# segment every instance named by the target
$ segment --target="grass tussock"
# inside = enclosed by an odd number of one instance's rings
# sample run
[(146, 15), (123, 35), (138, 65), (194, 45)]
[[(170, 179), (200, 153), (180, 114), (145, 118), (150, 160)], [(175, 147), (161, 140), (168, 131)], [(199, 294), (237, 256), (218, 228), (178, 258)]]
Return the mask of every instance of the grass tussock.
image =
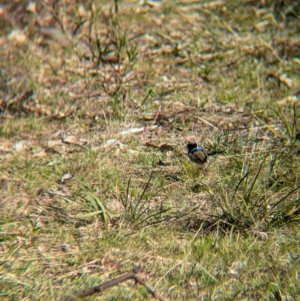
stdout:
[[(0, 292), (1, 300), (58, 300), (77, 291), (103, 283), (141, 265), (155, 291), (166, 300), (299, 300), (299, 243), (300, 197), (299, 124), (300, 58), (299, 23), (300, 8), (297, 1), (182, 1), (113, 1), (50, 1), (26, 3), (20, 0), (1, 3), (0, 74)], [(153, 297), (143, 285), (136, 286), (129, 282), (120, 284), (95, 297), (105, 300), (149, 300)], [(185, 146), (191, 138), (203, 146), (208, 156), (208, 162), (200, 167), (188, 161)]]

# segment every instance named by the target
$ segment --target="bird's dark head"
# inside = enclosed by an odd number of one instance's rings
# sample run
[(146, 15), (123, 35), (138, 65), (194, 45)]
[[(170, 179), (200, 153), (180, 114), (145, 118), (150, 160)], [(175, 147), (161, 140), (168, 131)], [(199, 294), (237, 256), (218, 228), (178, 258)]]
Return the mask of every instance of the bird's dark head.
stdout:
[(193, 149), (197, 148), (197, 143), (188, 143), (187, 146), (187, 148), (189, 152)]

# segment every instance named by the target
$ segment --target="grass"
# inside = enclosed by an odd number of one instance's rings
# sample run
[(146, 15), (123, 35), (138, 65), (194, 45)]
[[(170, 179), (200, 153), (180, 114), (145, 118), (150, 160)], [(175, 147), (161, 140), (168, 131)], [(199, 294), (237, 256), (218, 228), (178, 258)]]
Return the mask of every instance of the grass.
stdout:
[[(299, 272), (300, 239), (299, 234), (299, 109), (298, 102), (300, 85), (299, 68), (299, 6), (296, 1), (241, 1), (185, 2), (139, 3), (128, 0), (109, 3), (105, 1), (39, 3), (26, 9), (27, 2), (21, 1), (3, 3), (0, 22), (3, 29), (0, 41), (0, 103), (1, 107), (0, 148), (0, 294), (1, 300), (59, 300), (72, 293), (102, 283), (129, 271), (137, 265), (143, 266), (154, 289), (167, 300), (296, 300), (300, 299)], [(144, 287), (127, 282), (86, 300), (151, 300)], [(209, 157), (208, 163), (198, 167), (188, 160), (185, 147), (187, 140), (193, 138), (204, 147)]]

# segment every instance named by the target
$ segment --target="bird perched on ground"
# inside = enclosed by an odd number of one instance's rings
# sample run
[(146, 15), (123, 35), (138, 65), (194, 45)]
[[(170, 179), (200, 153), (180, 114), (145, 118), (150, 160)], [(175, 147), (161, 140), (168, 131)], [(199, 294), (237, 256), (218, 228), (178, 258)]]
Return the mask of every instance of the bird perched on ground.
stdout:
[(197, 143), (188, 143), (187, 146), (188, 152), (188, 156), (191, 161), (199, 165), (200, 165), (204, 164), (207, 160), (207, 156), (204, 151), (202, 147), (197, 145)]

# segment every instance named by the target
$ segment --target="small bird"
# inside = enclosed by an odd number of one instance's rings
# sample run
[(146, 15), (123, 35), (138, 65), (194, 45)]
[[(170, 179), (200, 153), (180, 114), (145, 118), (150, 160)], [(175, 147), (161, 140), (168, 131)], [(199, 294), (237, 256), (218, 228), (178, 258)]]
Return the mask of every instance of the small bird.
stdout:
[(204, 164), (207, 160), (207, 156), (201, 146), (197, 146), (197, 143), (188, 143), (187, 146), (188, 152), (188, 156), (191, 161), (195, 163), (200, 165)]

